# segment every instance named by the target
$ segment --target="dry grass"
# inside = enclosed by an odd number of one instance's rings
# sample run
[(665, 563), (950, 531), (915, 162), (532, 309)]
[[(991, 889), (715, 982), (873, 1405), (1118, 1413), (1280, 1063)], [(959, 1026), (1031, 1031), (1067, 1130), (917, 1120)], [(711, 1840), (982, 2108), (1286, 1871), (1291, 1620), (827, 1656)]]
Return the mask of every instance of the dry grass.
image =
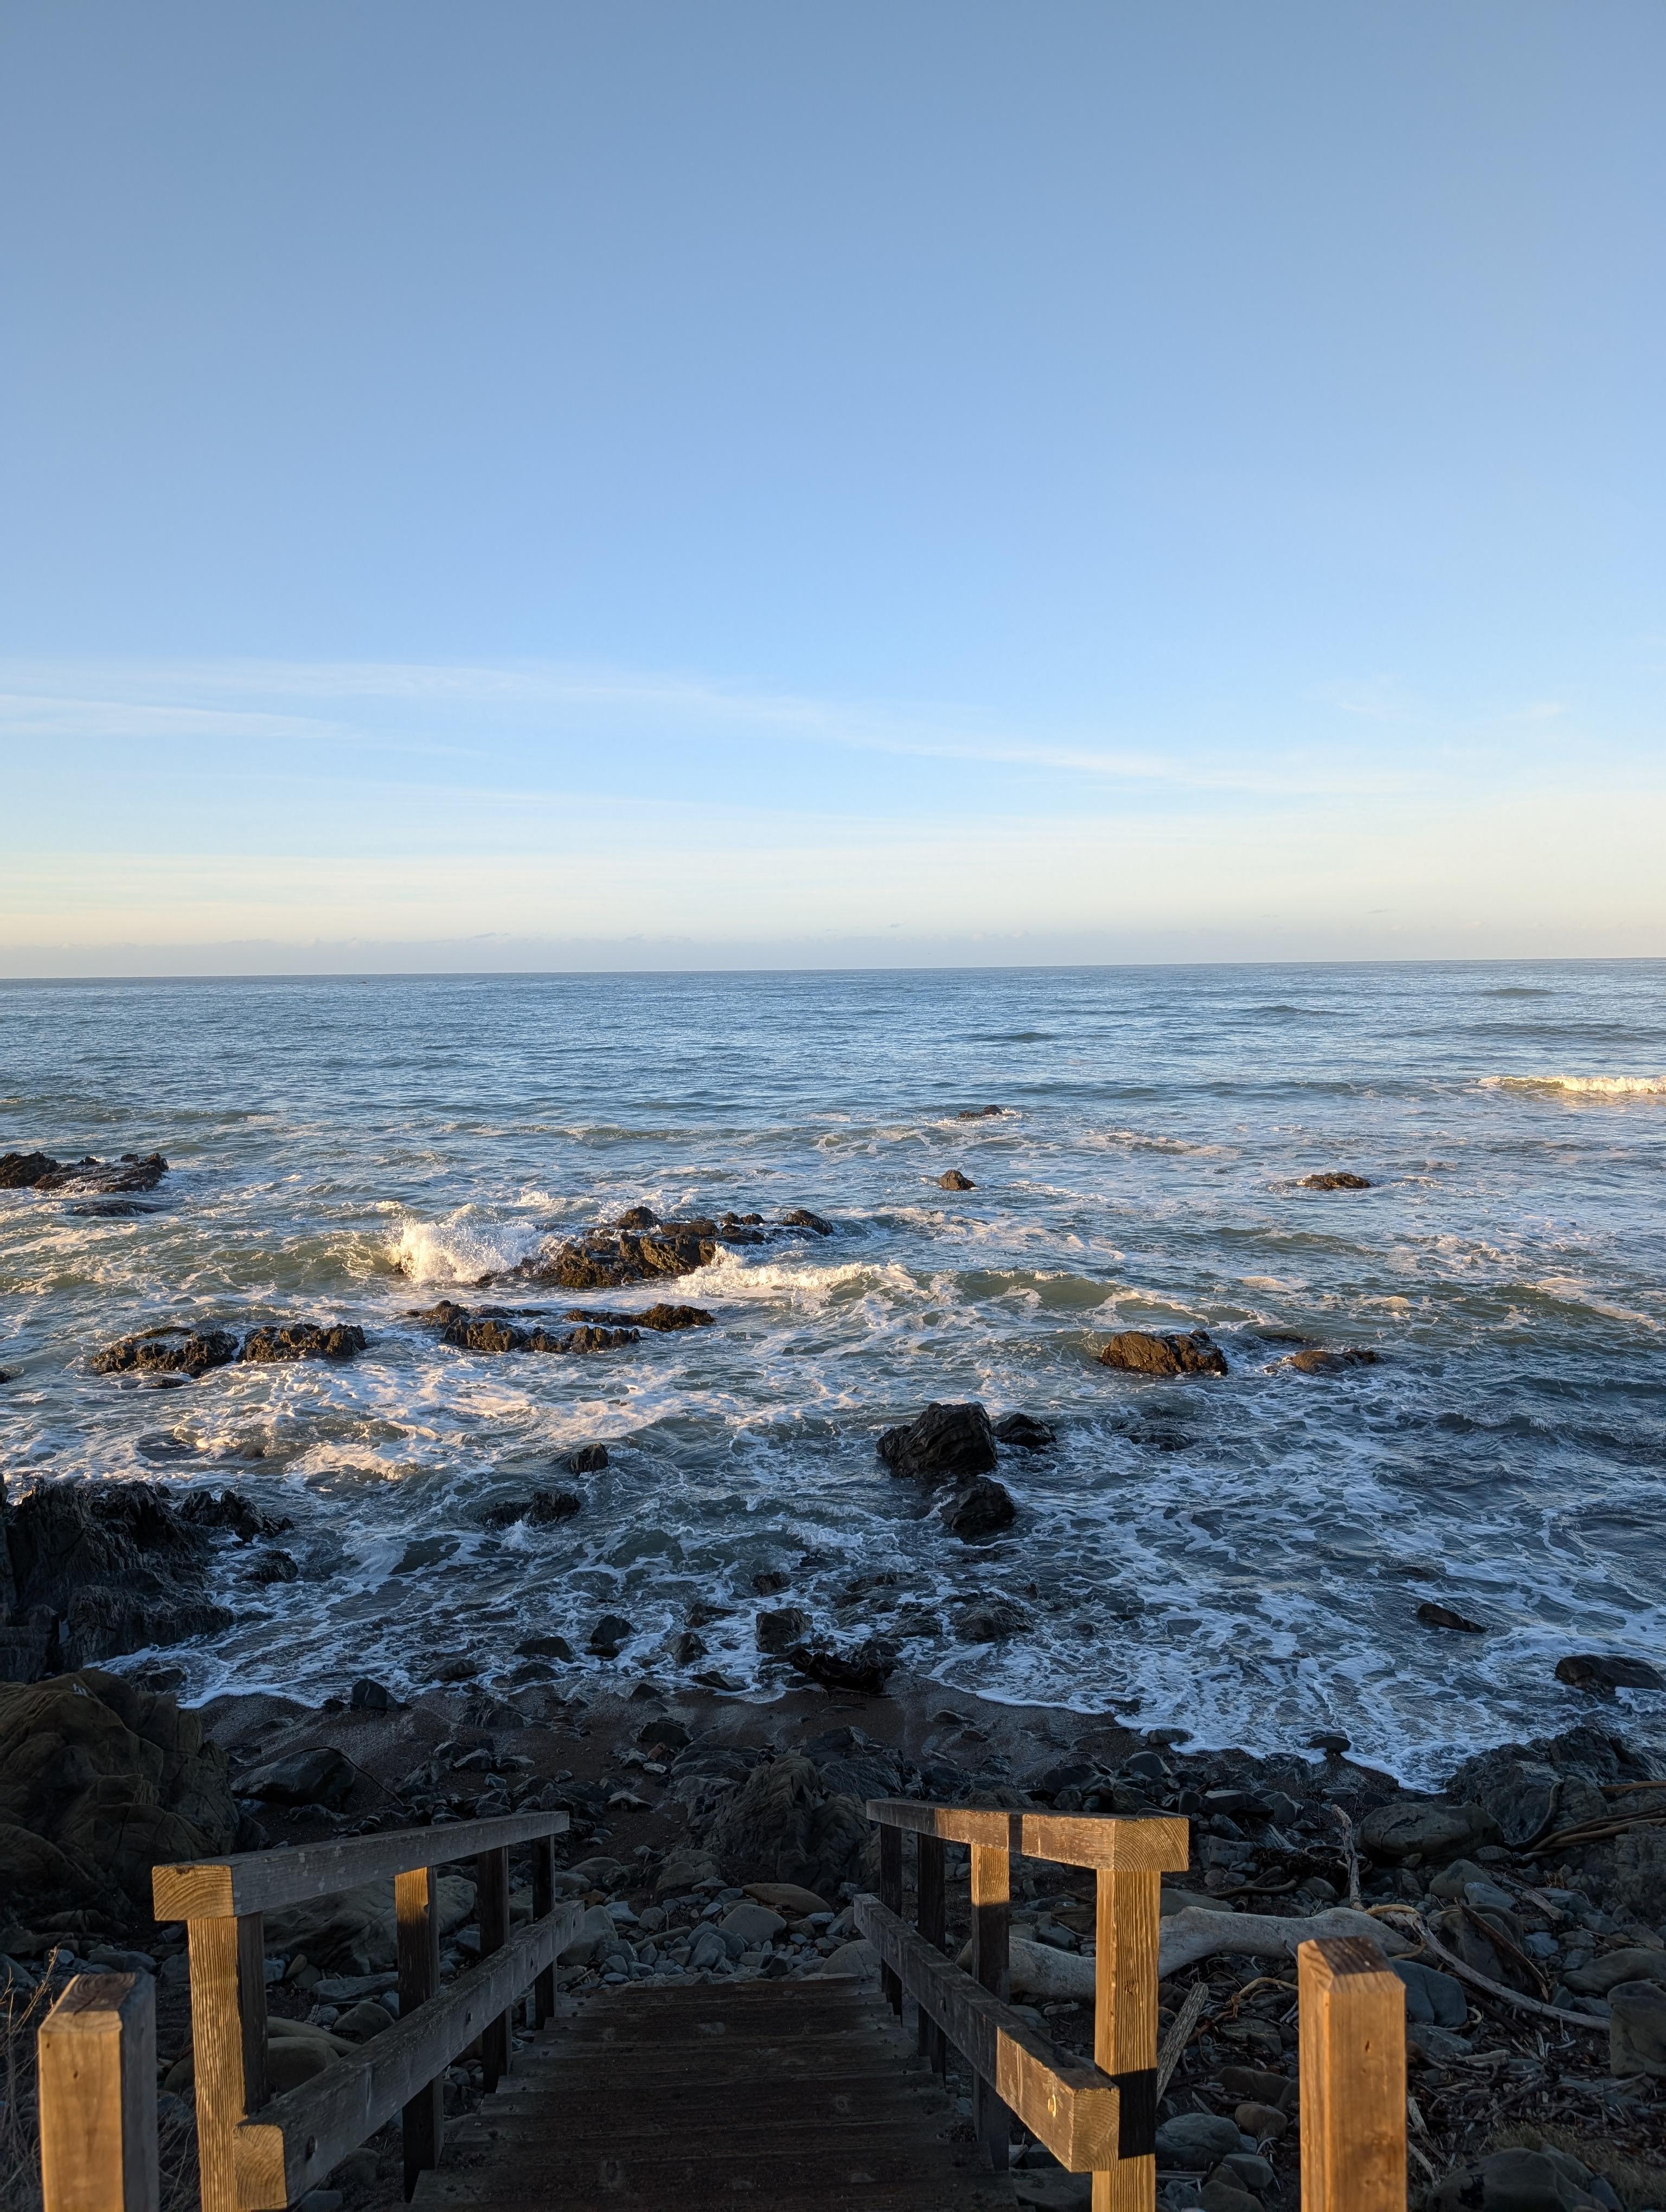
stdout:
[(1541, 2126), (1514, 2124), (1499, 2130), (1493, 2138), (1492, 2148), (1552, 2149), (1572, 2156), (1608, 2179), (1627, 2212), (1650, 2212), (1650, 2208), (1666, 2208), (1666, 2166), (1636, 2159), (1615, 2149), (1611, 2142), (1584, 2130), (1554, 2124)]

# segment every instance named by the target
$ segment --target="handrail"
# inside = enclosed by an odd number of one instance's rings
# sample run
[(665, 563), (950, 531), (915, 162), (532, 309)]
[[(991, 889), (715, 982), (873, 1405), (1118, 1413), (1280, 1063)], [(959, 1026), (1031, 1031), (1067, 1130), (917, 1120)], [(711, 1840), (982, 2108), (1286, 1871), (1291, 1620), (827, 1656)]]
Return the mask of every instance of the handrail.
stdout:
[[(573, 1905), (556, 1911), (553, 1839), (569, 1827), (566, 1813), (540, 1813), (458, 1822), (155, 1869), (152, 1900), (158, 1920), (185, 1920), (190, 1966), (202, 2212), (256, 2212), (289, 2203), (286, 2191), (297, 2175), (316, 2179), (402, 2106), (405, 2196), (438, 2160), (441, 2130), (441, 2075), (459, 2051), (478, 2034), (488, 2091), (509, 2067), (511, 2005), (533, 1984), (538, 2025), (554, 2011), (554, 1960), (574, 1938), (581, 1916)], [(393, 1881), (400, 2021), (361, 2054), (269, 2104), (265, 2071), (264, 1911), (389, 1878)], [(466, 1856), (475, 1858), (481, 1962), (441, 1993), (434, 1869)], [(510, 1943), (508, 1851), (532, 1844), (534, 1925)]]

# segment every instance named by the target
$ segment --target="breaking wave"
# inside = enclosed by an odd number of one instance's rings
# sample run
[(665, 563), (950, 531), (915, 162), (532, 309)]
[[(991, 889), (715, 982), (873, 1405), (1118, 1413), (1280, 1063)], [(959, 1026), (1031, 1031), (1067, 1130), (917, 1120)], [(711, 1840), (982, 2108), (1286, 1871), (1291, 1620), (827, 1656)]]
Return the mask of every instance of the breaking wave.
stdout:
[(1493, 1075), (1481, 1079), (1482, 1087), (1531, 1092), (1537, 1091), (1606, 1097), (1666, 1096), (1666, 1075), (1583, 1076), (1547, 1074), (1527, 1076)]

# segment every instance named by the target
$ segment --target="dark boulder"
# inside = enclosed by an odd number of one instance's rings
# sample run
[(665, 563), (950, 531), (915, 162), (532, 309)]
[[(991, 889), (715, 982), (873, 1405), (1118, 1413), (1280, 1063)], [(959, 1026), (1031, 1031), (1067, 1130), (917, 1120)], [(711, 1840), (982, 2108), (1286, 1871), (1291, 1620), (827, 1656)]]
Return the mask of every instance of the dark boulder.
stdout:
[(569, 1473), (580, 1474), (602, 1471), (610, 1465), (610, 1455), (605, 1444), (592, 1443), (579, 1448), (567, 1455), (562, 1464)]
[(1617, 1688), (1666, 1689), (1666, 1678), (1649, 1662), (1624, 1656), (1577, 1654), (1564, 1656), (1554, 1668), (1555, 1679), (1568, 1686), (1596, 1694), (1609, 1695)]
[(240, 1358), (245, 1363), (264, 1364), (314, 1359), (350, 1360), (367, 1346), (367, 1332), (358, 1325), (299, 1323), (252, 1331), (244, 1341)]
[(148, 1155), (125, 1153), (112, 1162), (88, 1155), (75, 1162), (61, 1163), (39, 1152), (25, 1154), (9, 1152), (0, 1156), (0, 1188), (33, 1188), (40, 1192), (68, 1191), (110, 1194), (142, 1192), (155, 1188), (168, 1170), (168, 1163), (159, 1152)]
[(522, 1328), (491, 1308), (471, 1315), (459, 1308), (442, 1328), (441, 1340), (459, 1349), (489, 1353), (520, 1353), (587, 1354), (623, 1348), (639, 1340), (640, 1331), (635, 1326), (612, 1327), (586, 1325), (555, 1332), (540, 1328)]
[(655, 1228), (660, 1225), (660, 1217), (651, 1208), (644, 1205), (640, 1205), (627, 1210), (618, 1217), (615, 1225), (618, 1230), (638, 1231)]
[(807, 1208), (799, 1207), (784, 1212), (781, 1217), (781, 1224), (786, 1227), (801, 1229), (821, 1237), (830, 1237), (835, 1233), (833, 1224)]
[(544, 1634), (526, 1638), (514, 1647), (519, 1656), (548, 1658), (565, 1662), (571, 1662), (575, 1656), (572, 1645), (566, 1638), (558, 1634)]
[(640, 1341), (640, 1331), (634, 1327), (612, 1328), (587, 1326), (575, 1328), (562, 1338), (541, 1330), (533, 1332), (529, 1349), (581, 1355), (606, 1352), (625, 1347)]
[(0, 1190), (38, 1188), (46, 1178), (58, 1171), (60, 1164), (55, 1158), (39, 1152), (23, 1153), (8, 1152), (0, 1155)]
[(994, 1643), (1026, 1631), (1032, 1626), (1031, 1618), (1023, 1607), (999, 1594), (974, 1598), (956, 1618), (953, 1631), (958, 1640), (970, 1643)]
[(973, 1120), (1000, 1116), (1006, 1110), (999, 1105), (988, 1104), (980, 1107), (958, 1109), (956, 1118), (965, 1120)]
[(1481, 1634), (1487, 1632), (1484, 1624), (1474, 1621), (1450, 1609), (1431, 1601), (1425, 1601), (1417, 1607), (1417, 1618), (1420, 1623), (1429, 1626), (1466, 1633)]
[(635, 1282), (690, 1273), (714, 1261), (720, 1249), (715, 1223), (662, 1223), (649, 1230), (596, 1229), (532, 1256), (513, 1270), (509, 1278), (573, 1290), (615, 1287)]
[(810, 1627), (809, 1616), (800, 1607), (789, 1606), (757, 1614), (755, 1622), (755, 1641), (760, 1652), (773, 1656), (782, 1656), (793, 1646), (801, 1644)]
[(1372, 1350), (1352, 1347), (1335, 1348), (1313, 1346), (1301, 1351), (1290, 1357), (1284, 1364), (1298, 1372), (1307, 1374), (1327, 1374), (1341, 1372), (1353, 1367), (1377, 1364), (1379, 1356)]
[(931, 1403), (914, 1422), (885, 1431), (877, 1440), (876, 1450), (895, 1474), (935, 1484), (945, 1481), (963, 1482), (993, 1471), (998, 1462), (994, 1436), (985, 1409), (978, 1402), (950, 1404)]
[(1206, 1332), (1200, 1329), (1183, 1334), (1124, 1331), (1111, 1337), (1098, 1354), (1100, 1363), (1112, 1368), (1154, 1376), (1224, 1375), (1229, 1372), (1225, 1357)]
[(634, 1625), (623, 1616), (610, 1613), (603, 1615), (593, 1629), (588, 1643), (588, 1650), (596, 1656), (609, 1659), (615, 1657), (623, 1644), (635, 1632)]
[(1016, 1411), (1005, 1415), (993, 1425), (993, 1434), (1000, 1444), (1031, 1451), (1037, 1451), (1050, 1448), (1056, 1443), (1056, 1433), (1049, 1425), (1020, 1412)]
[(173, 1508), (181, 1520), (196, 1528), (229, 1532), (243, 1543), (275, 1537), (294, 1526), (290, 1518), (271, 1516), (258, 1510), (239, 1493), (229, 1489), (219, 1492), (206, 1490), (189, 1492)]
[(238, 1340), (232, 1333), (216, 1329), (199, 1332), (174, 1328), (161, 1328), (122, 1339), (93, 1356), (90, 1364), (94, 1373), (181, 1373), (196, 1379), (211, 1370), (229, 1364), (238, 1357)]
[(951, 1169), (938, 1179), (939, 1188), (951, 1191), (962, 1192), (974, 1189), (976, 1186), (972, 1180), (957, 1169)]
[(582, 1500), (571, 1492), (536, 1488), (526, 1498), (502, 1501), (487, 1509), (481, 1517), (483, 1527), (498, 1529), (521, 1523), (534, 1526), (550, 1526), (572, 1517), (582, 1510)]
[(277, 1548), (260, 1554), (243, 1577), (244, 1581), (254, 1586), (268, 1586), (291, 1583), (299, 1579), (300, 1571), (297, 1563), (289, 1553)]
[(1299, 1182), (1298, 1188), (1325, 1192), (1364, 1190), (1372, 1187), (1369, 1179), (1348, 1171), (1325, 1171), (1307, 1176)]
[(465, 1315), (449, 1321), (443, 1328), (441, 1340), (458, 1349), (493, 1353), (524, 1351), (528, 1345), (528, 1333), (507, 1321), (495, 1317)]
[(783, 1654), (794, 1671), (830, 1690), (844, 1691), (871, 1696), (880, 1694), (898, 1662), (896, 1649), (883, 1639), (870, 1638), (847, 1652), (840, 1653), (827, 1648), (795, 1644)]
[(647, 1329), (661, 1334), (714, 1326), (715, 1318), (709, 1311), (688, 1304), (658, 1303), (639, 1313), (579, 1308), (569, 1309), (562, 1318), (569, 1322), (612, 1328)]
[(758, 1764), (728, 1796), (706, 1838), (706, 1846), (733, 1882), (791, 1882), (833, 1899), (846, 1881), (872, 1888), (877, 1881), (877, 1850), (862, 1805), (857, 1799), (826, 1790), (817, 1766), (808, 1758), (792, 1754)]
[(398, 1702), (386, 1686), (374, 1678), (363, 1677), (355, 1680), (350, 1687), (349, 1703), (350, 1710), (384, 1712), (395, 1709)]
[(334, 1747), (321, 1746), (287, 1754), (239, 1779), (238, 1795), (285, 1807), (323, 1806), (332, 1810), (339, 1807), (350, 1792), (357, 1772), (351, 1760)]
[(977, 1477), (941, 1509), (940, 1517), (948, 1531), (966, 1543), (985, 1542), (1011, 1525), (1016, 1517), (1017, 1508), (1012, 1497), (1003, 1485), (992, 1478)]
[(1374, 1860), (1396, 1865), (1415, 1856), (1426, 1863), (1442, 1864), (1468, 1853), (1480, 1845), (1498, 1841), (1499, 1827), (1493, 1817), (1477, 1802), (1453, 1804), (1427, 1799), (1396, 1798), (1371, 1810), (1359, 1826), (1359, 1844)]

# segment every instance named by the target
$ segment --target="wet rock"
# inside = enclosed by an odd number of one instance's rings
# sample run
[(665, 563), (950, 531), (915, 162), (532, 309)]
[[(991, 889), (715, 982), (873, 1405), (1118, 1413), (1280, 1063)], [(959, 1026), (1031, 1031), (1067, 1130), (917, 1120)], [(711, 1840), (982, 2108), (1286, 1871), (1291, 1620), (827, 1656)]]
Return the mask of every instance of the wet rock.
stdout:
[(162, 1492), (146, 1483), (57, 1481), (40, 1484), (3, 1514), (13, 1619), (31, 1630), (38, 1659), (32, 1674), (64, 1671), (155, 1645), (166, 1645), (227, 1628), (233, 1615), (205, 1595), (205, 1577), (213, 1553), (210, 1538), (178, 1512)]
[(1555, 1679), (1569, 1686), (1596, 1694), (1611, 1694), (1618, 1688), (1666, 1689), (1666, 1680), (1655, 1667), (1640, 1659), (1613, 1655), (1574, 1654), (1561, 1658), (1554, 1668)]
[(1205, 1331), (1200, 1329), (1183, 1334), (1124, 1331), (1111, 1337), (1098, 1354), (1100, 1363), (1116, 1369), (1153, 1376), (1225, 1375), (1229, 1370), (1224, 1355)]
[(988, 1104), (979, 1107), (958, 1109), (956, 1118), (964, 1120), (974, 1120), (1001, 1116), (1006, 1109), (1000, 1105)]
[(835, 1233), (833, 1224), (808, 1209), (800, 1207), (784, 1212), (780, 1218), (783, 1226), (800, 1228), (822, 1237), (830, 1237)]
[(637, 1326), (656, 1332), (669, 1333), (715, 1326), (714, 1316), (708, 1311), (690, 1304), (657, 1303), (634, 1317)]
[(656, 1228), (660, 1224), (660, 1217), (651, 1208), (644, 1205), (640, 1205), (627, 1210), (618, 1217), (615, 1226), (621, 1230), (637, 1231)]
[(1359, 1366), (1378, 1364), (1378, 1354), (1372, 1350), (1353, 1347), (1333, 1348), (1312, 1346), (1293, 1354), (1282, 1364), (1303, 1374), (1322, 1374), (1340, 1372)]
[(238, 1794), (285, 1807), (320, 1805), (335, 1810), (350, 1793), (357, 1772), (351, 1760), (333, 1747), (321, 1746), (285, 1755), (239, 1779)]
[(292, 1555), (282, 1550), (275, 1549), (258, 1554), (243, 1577), (245, 1582), (255, 1587), (265, 1587), (294, 1583), (299, 1579), (300, 1569)]
[(940, 1516), (946, 1529), (965, 1543), (986, 1542), (1013, 1522), (1018, 1510), (1011, 1495), (1001, 1483), (988, 1477), (980, 1477), (963, 1489), (941, 1510)]
[(526, 1498), (500, 1502), (488, 1509), (482, 1516), (482, 1525), (495, 1530), (522, 1523), (532, 1526), (551, 1526), (571, 1517), (581, 1511), (583, 1501), (573, 1492), (537, 1487)]
[(975, 1599), (954, 1619), (954, 1634), (958, 1641), (970, 1643), (993, 1643), (1025, 1632), (1032, 1626), (1031, 1618), (1023, 1607), (998, 1594)]
[(1056, 1443), (1056, 1432), (1049, 1425), (1016, 1410), (1005, 1415), (993, 1425), (993, 1433), (999, 1443), (1010, 1447), (1031, 1451), (1037, 1451), (1050, 1448)]
[(114, 1908), (135, 1925), (149, 1925), (151, 1869), (155, 1864), (207, 1856), (231, 1849), (240, 1825), (222, 1748), (204, 1741), (201, 1717), (179, 1710), (173, 1696), (151, 1692), (97, 1669), (88, 1668), (33, 1685), (0, 1686), (0, 1897), (14, 1912), (38, 1905), (62, 1909), (67, 1902)]
[(365, 1330), (356, 1324), (327, 1324), (301, 1323), (253, 1331), (244, 1340), (240, 1357), (245, 1363), (266, 1364), (317, 1359), (346, 1362), (365, 1349), (368, 1340)]
[(58, 1171), (61, 1164), (55, 1158), (39, 1152), (26, 1153), (9, 1152), (0, 1155), (0, 1189), (35, 1188), (47, 1176)]
[(93, 1356), (89, 1364), (94, 1373), (182, 1373), (195, 1380), (210, 1370), (229, 1364), (238, 1357), (238, 1339), (224, 1330), (196, 1331), (173, 1328), (160, 1328), (118, 1340)]
[(593, 1443), (581, 1447), (568, 1455), (562, 1462), (568, 1472), (578, 1474), (604, 1471), (610, 1464), (610, 1455), (605, 1444)]
[(246, 1544), (262, 1538), (271, 1539), (295, 1526), (291, 1519), (265, 1514), (237, 1492), (228, 1489), (219, 1492), (206, 1490), (188, 1492), (174, 1508), (179, 1518), (194, 1528), (228, 1531)]
[(1369, 1179), (1348, 1171), (1323, 1171), (1301, 1179), (1297, 1187), (1303, 1188), (1325, 1192), (1364, 1190), (1373, 1187)]
[(1320, 1731), (1307, 1738), (1308, 1747), (1323, 1752), (1328, 1757), (1342, 1757), (1351, 1749), (1351, 1741), (1346, 1735), (1335, 1731)]
[(752, 1588), (758, 1595), (775, 1595), (790, 1587), (791, 1577), (782, 1571), (771, 1569), (761, 1571), (752, 1577)]
[(963, 1482), (994, 1471), (998, 1457), (993, 1429), (982, 1405), (976, 1402), (942, 1404), (933, 1401), (915, 1421), (884, 1431), (876, 1441), (876, 1450), (893, 1474), (931, 1483)]
[(354, 1680), (350, 1692), (349, 1703), (350, 1710), (384, 1712), (395, 1709), (398, 1702), (384, 1685), (373, 1678), (364, 1677)]
[(1637, 1980), (1612, 1986), (1607, 1994), (1609, 2006), (1609, 2060), (1612, 2075), (1622, 2079), (1641, 2075), (1666, 2080), (1666, 1990), (1655, 1980)]
[(114, 1161), (104, 1161), (88, 1154), (76, 1162), (62, 1163), (39, 1152), (24, 1154), (9, 1152), (0, 1155), (0, 1189), (32, 1188), (40, 1192), (69, 1191), (116, 1194), (148, 1191), (155, 1188), (168, 1170), (168, 1163), (159, 1152), (148, 1155), (125, 1153)]
[(1416, 1617), (1420, 1623), (1432, 1627), (1471, 1634), (1487, 1633), (1485, 1625), (1470, 1620), (1451, 1609), (1431, 1601), (1425, 1601), (1418, 1606)]
[(877, 1845), (872, 1844), (864, 1808), (855, 1798), (828, 1791), (814, 1763), (801, 1755), (791, 1754), (759, 1764), (728, 1796), (706, 1838), (706, 1848), (734, 1883), (788, 1882), (835, 1898), (846, 1881), (867, 1885), (877, 1874)]
[(1511, 2148), (1454, 2169), (1441, 2179), (1426, 2198), (1428, 2212), (1599, 2212), (1600, 2201), (1589, 2193), (1589, 2171), (1579, 2162), (1561, 2154)]
[(1402, 1864), (1414, 1855), (1429, 1863), (1444, 1863), (1482, 1844), (1497, 1841), (1497, 1824), (1480, 1804), (1453, 1804), (1402, 1797), (1378, 1807), (1367, 1814), (1359, 1829), (1360, 1846), (1373, 1858), (1389, 1864)]
[(680, 1666), (690, 1666), (708, 1655), (708, 1647), (697, 1632), (686, 1629), (673, 1634), (669, 1645), (670, 1655), (675, 1663)]
[(757, 1650), (766, 1654), (783, 1656), (792, 1646), (801, 1644), (810, 1627), (809, 1616), (799, 1607), (787, 1607), (778, 1610), (759, 1613), (755, 1623), (755, 1636)]
[(795, 1671), (830, 1689), (848, 1691), (870, 1696), (880, 1694), (898, 1662), (895, 1647), (879, 1638), (869, 1638), (843, 1654), (827, 1648), (794, 1644), (783, 1655)]
[(623, 1616), (609, 1613), (603, 1615), (594, 1626), (588, 1640), (588, 1649), (593, 1655), (611, 1660), (635, 1632), (634, 1625)]
[(558, 1634), (550, 1633), (531, 1636), (521, 1640), (515, 1647), (517, 1655), (525, 1657), (541, 1657), (570, 1662), (575, 1656), (573, 1647), (566, 1638)]
[(975, 1182), (957, 1169), (951, 1169), (938, 1179), (939, 1187), (945, 1190), (959, 1192), (970, 1190), (976, 1188)]

